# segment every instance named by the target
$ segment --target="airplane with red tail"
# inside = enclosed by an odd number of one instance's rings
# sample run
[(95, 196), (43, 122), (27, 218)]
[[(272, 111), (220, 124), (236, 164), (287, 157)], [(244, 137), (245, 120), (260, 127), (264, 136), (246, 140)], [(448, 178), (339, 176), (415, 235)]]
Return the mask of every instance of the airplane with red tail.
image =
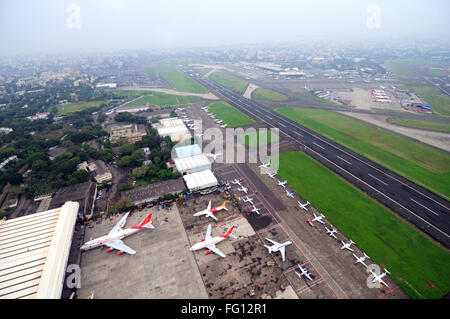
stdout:
[(222, 257), (225, 257), (225, 253), (224, 255), (217, 247), (216, 249), (216, 244), (217, 244), (230, 236), (230, 235), (233, 236), (232, 233), (234, 226), (234, 224), (225, 234), (215, 237), (211, 237), (211, 224), (209, 224), (207, 230), (205, 237), (206, 238), (202, 238), (200, 242), (194, 245), (189, 249), (192, 251), (199, 250), (205, 248), (207, 249), (205, 253), (207, 255), (212, 252), (216, 253), (217, 254)]

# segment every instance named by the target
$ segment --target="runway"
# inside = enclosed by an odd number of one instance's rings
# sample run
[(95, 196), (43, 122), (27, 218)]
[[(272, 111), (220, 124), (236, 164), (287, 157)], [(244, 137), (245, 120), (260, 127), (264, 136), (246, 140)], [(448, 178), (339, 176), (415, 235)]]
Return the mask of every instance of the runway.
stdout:
[(231, 89), (226, 88), (191, 71), (194, 75), (192, 77), (227, 102), (255, 119), (265, 122), (270, 127), (279, 128), (280, 134), (292, 139), (301, 147), (303, 151), (343, 178), (381, 203), (446, 247), (450, 248), (450, 220), (449, 216), (450, 206), (448, 201), (389, 170), (346, 148), (294, 122), (271, 111), (260, 104), (245, 98)]

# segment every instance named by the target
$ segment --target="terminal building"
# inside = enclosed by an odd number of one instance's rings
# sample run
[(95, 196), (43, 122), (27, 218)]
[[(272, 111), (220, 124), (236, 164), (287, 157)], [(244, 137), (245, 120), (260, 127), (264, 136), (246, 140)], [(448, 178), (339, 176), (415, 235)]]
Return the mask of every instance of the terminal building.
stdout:
[(70, 201), (57, 208), (29, 215), (8, 220), (0, 220), (0, 295), (0, 299), (60, 299), (62, 293), (71, 244), (79, 207), (79, 203)]

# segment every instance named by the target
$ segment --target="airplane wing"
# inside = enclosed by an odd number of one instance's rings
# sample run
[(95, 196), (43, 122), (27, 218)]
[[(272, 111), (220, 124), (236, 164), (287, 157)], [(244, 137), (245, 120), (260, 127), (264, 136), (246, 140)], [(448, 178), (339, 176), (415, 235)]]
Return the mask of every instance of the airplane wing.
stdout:
[(113, 249), (117, 249), (116, 250), (125, 252), (129, 254), (134, 254), (137, 252), (132, 249), (124, 244), (122, 240), (118, 240), (109, 242), (103, 244)]
[(282, 260), (285, 261), (285, 246), (284, 246), (280, 248), (280, 251), (282, 256)]
[(217, 221), (217, 218), (212, 214), (214, 213), (208, 212), (207, 215)]
[(308, 279), (312, 281), (312, 279), (309, 274), (305, 274)]
[(272, 240), (268, 238), (265, 239), (269, 241), (273, 244), (278, 245), (279, 245), (279, 243)]
[(211, 208), (211, 202), (210, 200), (207, 208), (208, 212)]
[(211, 238), (211, 224), (209, 224), (207, 230), (205, 237), (205, 241), (206, 240)]
[(211, 251), (212, 251), (222, 257), (225, 257), (225, 253), (224, 255), (218, 248), (217, 249), (215, 245), (208, 245), (210, 246), (205, 246)]
[(379, 279), (379, 283), (380, 282), (387, 287), (388, 287), (388, 283), (387, 285), (382, 279)]
[(108, 234), (110, 235), (122, 230), (122, 228), (125, 224), (128, 216), (129, 214), (129, 212), (128, 212), (121, 218)]

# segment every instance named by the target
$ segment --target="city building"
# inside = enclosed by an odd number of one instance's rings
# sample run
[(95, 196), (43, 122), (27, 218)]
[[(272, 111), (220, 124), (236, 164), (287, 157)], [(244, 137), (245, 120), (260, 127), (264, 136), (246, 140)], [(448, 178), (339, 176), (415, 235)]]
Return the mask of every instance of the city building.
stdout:
[(1, 163), (0, 164), (0, 171), (4, 171), (6, 166), (12, 161), (16, 161), (17, 160), (17, 156), (16, 155), (12, 155), (14, 156), (11, 156), (5, 160)]
[(64, 203), (69, 201), (78, 202), (79, 206), (79, 210), (80, 214), (91, 215), (94, 210), (94, 201), (96, 197), (97, 193), (97, 184), (91, 181), (73, 185), (72, 185), (59, 189), (55, 195), (51, 200), (48, 209), (54, 209), (63, 205)]
[(0, 127), (0, 134), (8, 134), (14, 130), (12, 128)]
[(126, 124), (122, 125), (114, 125), (109, 127), (111, 143), (123, 138), (127, 140), (128, 142), (133, 144), (139, 141), (141, 141), (143, 136), (146, 135), (145, 125), (131, 124)]
[(137, 187), (133, 189), (121, 192), (121, 196), (125, 197), (130, 199), (134, 205), (143, 204), (141, 203), (151, 202), (157, 199), (162, 196), (169, 194), (177, 194), (182, 192), (186, 190), (182, 177), (177, 179), (167, 180), (165, 181)]
[(0, 259), (1, 280), (0, 291), (0, 298), (5, 299), (60, 299), (63, 288), (74, 229), (79, 208), (79, 203), (69, 201), (53, 209), (0, 222), (0, 247), (2, 247), (2, 255)]

